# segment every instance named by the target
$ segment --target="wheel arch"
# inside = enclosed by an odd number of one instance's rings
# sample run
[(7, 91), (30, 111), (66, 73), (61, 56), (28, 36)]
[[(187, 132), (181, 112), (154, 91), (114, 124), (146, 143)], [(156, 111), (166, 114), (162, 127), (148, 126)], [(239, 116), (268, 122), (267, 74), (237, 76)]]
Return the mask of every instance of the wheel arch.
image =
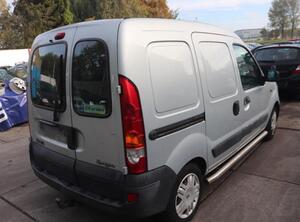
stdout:
[(207, 168), (207, 162), (206, 160), (207, 154), (206, 139), (204, 134), (198, 133), (194, 133), (187, 136), (179, 143), (177, 145), (173, 150), (165, 164), (169, 167), (177, 174), (188, 164), (192, 162), (196, 164), (200, 169), (203, 174), (204, 175), (205, 175)]

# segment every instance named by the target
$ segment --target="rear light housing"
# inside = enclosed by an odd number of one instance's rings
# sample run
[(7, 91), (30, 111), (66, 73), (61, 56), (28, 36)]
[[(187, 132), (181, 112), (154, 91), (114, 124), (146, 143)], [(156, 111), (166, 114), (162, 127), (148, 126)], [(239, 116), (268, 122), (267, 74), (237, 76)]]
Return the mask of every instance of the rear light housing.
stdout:
[(146, 151), (145, 134), (144, 125), (142, 113), (142, 109), (139, 95), (138, 90), (134, 83), (127, 78), (119, 74), (119, 83), (121, 87), (121, 93), (120, 97), (122, 117), (123, 133), (125, 150), (126, 162), (127, 167), (130, 174), (139, 174), (143, 173), (147, 171), (147, 162)]
[(295, 70), (294, 70), (292, 74), (296, 75), (300, 75), (300, 66), (299, 64)]
[(65, 35), (65, 33), (63, 32), (59, 32), (61, 33), (57, 33), (55, 36), (55, 40), (59, 40), (64, 39)]
[(127, 202), (131, 203), (139, 201), (138, 200), (138, 194), (132, 193), (128, 193), (127, 196)]

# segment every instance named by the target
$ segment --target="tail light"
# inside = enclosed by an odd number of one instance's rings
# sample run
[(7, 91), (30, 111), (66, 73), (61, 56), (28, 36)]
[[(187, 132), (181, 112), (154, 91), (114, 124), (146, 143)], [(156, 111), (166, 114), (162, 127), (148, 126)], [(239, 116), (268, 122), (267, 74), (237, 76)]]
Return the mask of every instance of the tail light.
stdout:
[(63, 32), (59, 32), (61, 33), (57, 33), (55, 36), (55, 40), (59, 40), (64, 39), (65, 35), (65, 33)]
[(132, 81), (123, 76), (119, 75), (119, 82), (121, 86), (122, 92), (120, 96), (122, 118), (123, 132), (125, 149), (126, 157), (126, 162), (129, 174), (137, 174), (144, 173), (147, 169), (146, 149), (145, 138), (145, 133), (143, 120), (142, 111), (138, 90)]
[(300, 66), (299, 64), (295, 70), (294, 70), (292, 74), (299, 75), (300, 75)]

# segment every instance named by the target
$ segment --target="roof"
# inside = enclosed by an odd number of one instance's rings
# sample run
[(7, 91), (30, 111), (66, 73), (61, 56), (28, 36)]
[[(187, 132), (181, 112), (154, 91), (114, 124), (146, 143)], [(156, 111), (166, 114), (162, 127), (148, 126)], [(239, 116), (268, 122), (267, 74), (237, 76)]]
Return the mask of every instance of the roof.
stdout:
[(167, 19), (145, 18), (130, 18), (128, 19), (117, 19), (88, 21), (60, 27), (53, 30), (48, 31), (48, 32), (64, 30), (69, 28), (76, 27), (96, 25), (101, 25), (102, 23), (113, 22), (111, 23), (119, 22), (123, 24), (130, 25), (137, 27), (139, 27), (144, 30), (151, 30), (156, 31), (154, 30), (183, 31), (201, 32), (210, 33), (231, 36), (235, 38), (240, 38), (234, 33), (226, 30), (215, 26), (204, 23), (199, 22), (187, 21), (171, 19)]
[(258, 50), (262, 49), (275, 48), (282, 48), (287, 47), (300, 48), (300, 45), (298, 44), (269, 44), (271, 45), (261, 46), (256, 49)]
[(196, 21), (189, 21), (170, 19), (160, 19), (150, 18), (152, 19), (146, 18), (145, 19), (141, 18), (133, 19), (135, 18), (131, 19), (126, 19), (122, 22), (125, 24), (129, 24), (135, 26), (141, 27), (144, 30), (151, 30), (156, 31), (160, 30), (165, 31), (163, 30), (172, 31), (185, 31), (211, 33), (215, 33), (215, 34), (231, 36), (237, 38), (239, 38), (235, 33), (231, 32), (219, 27), (212, 25)]

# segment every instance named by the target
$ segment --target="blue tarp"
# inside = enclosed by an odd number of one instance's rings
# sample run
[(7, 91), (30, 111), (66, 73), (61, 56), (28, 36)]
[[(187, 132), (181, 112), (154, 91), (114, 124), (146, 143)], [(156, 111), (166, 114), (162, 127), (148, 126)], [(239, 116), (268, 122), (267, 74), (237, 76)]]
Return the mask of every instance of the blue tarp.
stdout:
[(4, 131), (18, 124), (24, 123), (28, 121), (27, 99), (26, 93), (21, 94), (19, 95), (10, 90), (11, 89), (7, 86), (9, 82), (6, 82), (6, 88), (4, 96), (0, 96), (0, 131)]

